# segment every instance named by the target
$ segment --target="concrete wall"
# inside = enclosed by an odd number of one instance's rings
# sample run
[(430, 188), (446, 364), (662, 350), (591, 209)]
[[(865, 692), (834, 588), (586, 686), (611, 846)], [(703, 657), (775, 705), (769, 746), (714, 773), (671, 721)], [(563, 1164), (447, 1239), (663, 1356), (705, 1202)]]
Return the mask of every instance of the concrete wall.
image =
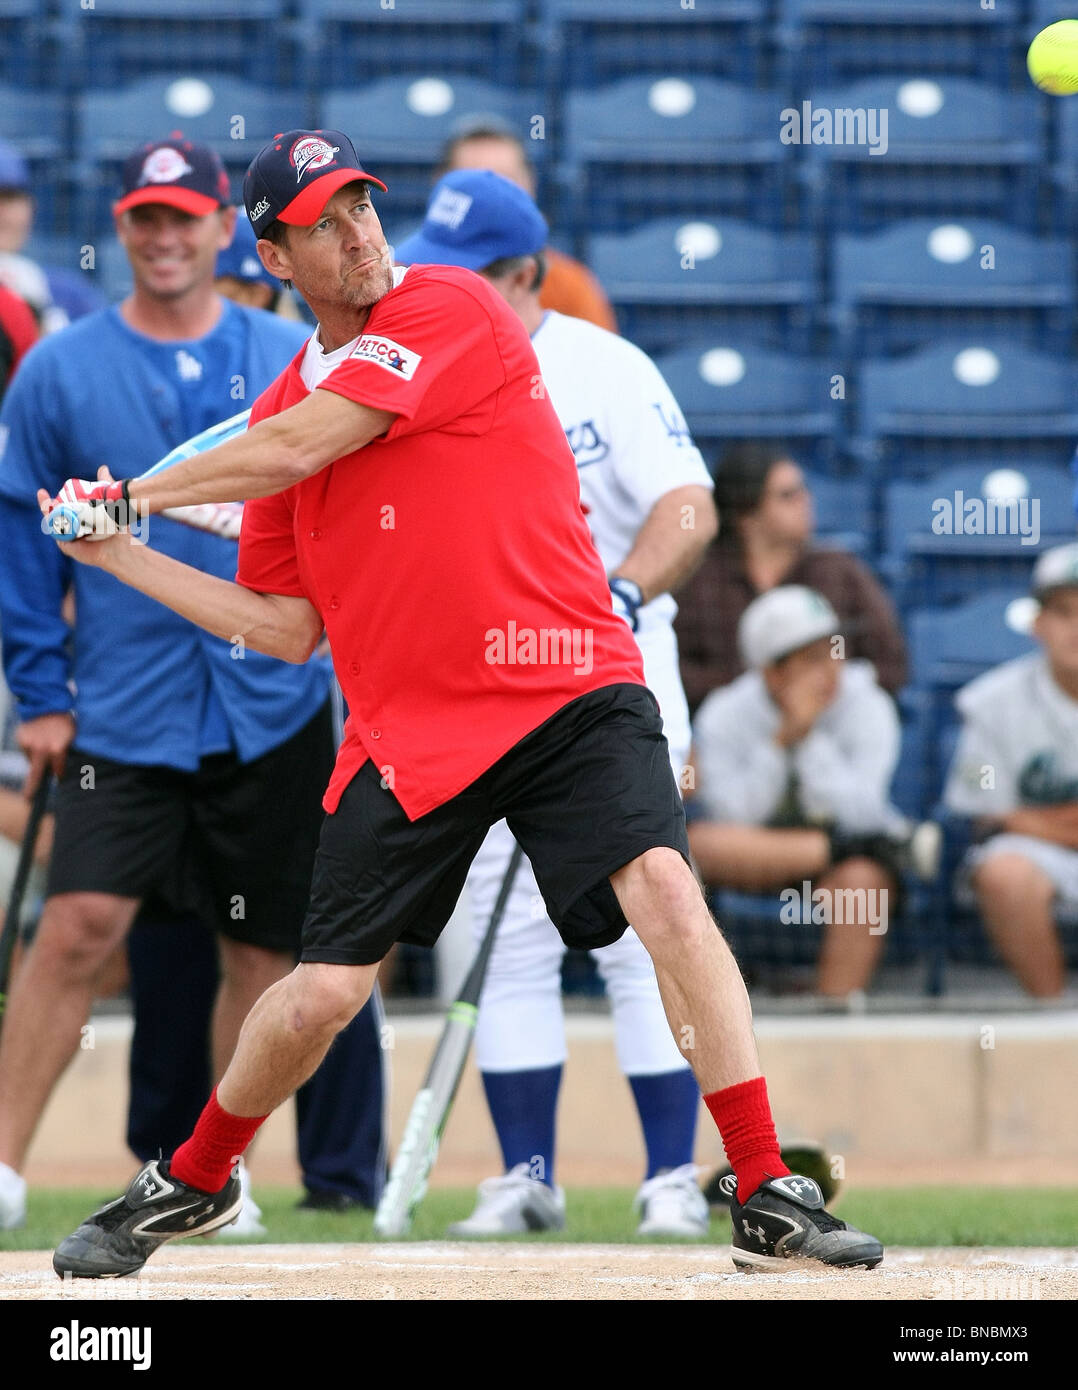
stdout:
[[(1047, 1013), (1009, 1017), (885, 1017), (758, 1020), (757, 1034), (780, 1134), (816, 1136), (843, 1159), (849, 1182), (1009, 1181), (1063, 1183), (1078, 1180), (1078, 1113), (1073, 1102), (1078, 1061), (1078, 1020), (1072, 1015)], [(35, 1141), (27, 1176), (37, 1184), (97, 1182), (114, 1187), (134, 1166), (123, 1140), (127, 1095), (126, 1062), (130, 1028), (126, 1019), (95, 1019), (92, 1032), (54, 1096)], [(559, 1181), (570, 1184), (636, 1183), (641, 1175), (643, 1149), (629, 1090), (617, 1069), (608, 1018), (572, 1016), (568, 1021), (570, 1051), (559, 1111)], [(469, 1183), (499, 1170), (498, 1151), (474, 1065), (464, 1077), (433, 1181), (441, 1185)], [(441, 1016), (393, 1018), (391, 1134), (396, 1141), (440, 1030)], [(253, 1164), (256, 1182), (298, 1182), (291, 1105), (271, 1117), (260, 1135)], [(702, 1110), (697, 1159), (706, 1166), (722, 1161), (721, 1145), (706, 1113)]]

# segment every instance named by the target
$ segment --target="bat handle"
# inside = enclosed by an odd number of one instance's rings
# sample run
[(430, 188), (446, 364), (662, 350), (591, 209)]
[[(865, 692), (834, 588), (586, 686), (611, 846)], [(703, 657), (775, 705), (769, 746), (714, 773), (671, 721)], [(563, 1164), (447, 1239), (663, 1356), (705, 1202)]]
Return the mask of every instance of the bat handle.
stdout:
[(47, 531), (56, 539), (62, 540), (69, 539), (77, 539), (81, 531), (82, 519), (78, 507), (72, 504), (64, 503), (51, 510), (46, 519)]

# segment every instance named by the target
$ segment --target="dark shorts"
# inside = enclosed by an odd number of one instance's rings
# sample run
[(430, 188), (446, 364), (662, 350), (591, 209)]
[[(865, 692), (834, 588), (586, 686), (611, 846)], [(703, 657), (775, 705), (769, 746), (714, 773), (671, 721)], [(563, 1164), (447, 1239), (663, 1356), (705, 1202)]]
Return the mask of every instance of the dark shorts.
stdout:
[(46, 893), (97, 892), (141, 899), (154, 898), (176, 911), (200, 910), (222, 935), (271, 950), (297, 952), (311, 885), (311, 872), (324, 814), (320, 802), (336, 757), (329, 703), (307, 725), (275, 749), (244, 765), (232, 753), (207, 757), (196, 772), (188, 773), (165, 767), (124, 764), (71, 747), (56, 795), (56, 830)]
[(642, 686), (621, 684), (598, 689), (571, 702), (522, 740), (458, 796), (411, 823), (369, 760), (349, 783), (335, 814), (326, 817), (315, 865), (310, 909), (303, 927), (302, 961), (341, 964), (372, 964), (381, 960), (396, 941), (432, 947), (453, 911), (472, 861), (491, 826), (504, 817), (530, 860), (550, 916), (568, 946), (589, 949), (616, 941), (628, 926), (609, 882), (610, 874), (652, 847), (670, 847), (689, 859), (684, 815), (655, 698)]

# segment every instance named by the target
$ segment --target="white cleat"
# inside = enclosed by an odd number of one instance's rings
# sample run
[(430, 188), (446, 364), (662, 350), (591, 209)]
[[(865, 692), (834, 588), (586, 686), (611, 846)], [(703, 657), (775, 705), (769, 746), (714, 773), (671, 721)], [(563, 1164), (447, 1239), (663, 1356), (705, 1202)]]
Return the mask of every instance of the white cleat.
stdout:
[(253, 1239), (267, 1234), (267, 1228), (261, 1223), (262, 1211), (252, 1196), (250, 1175), (241, 1159), (239, 1166), (239, 1177), (243, 1201), (238, 1215), (233, 1222), (213, 1233), (217, 1238), (234, 1239)]
[(27, 1183), (14, 1169), (0, 1162), (0, 1230), (15, 1230), (24, 1226), (27, 1212)]
[(688, 1164), (662, 1173), (644, 1182), (638, 1192), (633, 1206), (642, 1214), (636, 1235), (654, 1237), (700, 1238), (709, 1233), (709, 1211), (707, 1201), (696, 1180), (697, 1168), (692, 1164)]
[(522, 1162), (504, 1176), (484, 1180), (480, 1185), (477, 1206), (470, 1217), (449, 1227), (447, 1235), (452, 1238), (470, 1238), (522, 1233), (545, 1230), (562, 1230), (565, 1225), (565, 1200), (563, 1190), (558, 1187), (552, 1188), (530, 1176), (529, 1166)]

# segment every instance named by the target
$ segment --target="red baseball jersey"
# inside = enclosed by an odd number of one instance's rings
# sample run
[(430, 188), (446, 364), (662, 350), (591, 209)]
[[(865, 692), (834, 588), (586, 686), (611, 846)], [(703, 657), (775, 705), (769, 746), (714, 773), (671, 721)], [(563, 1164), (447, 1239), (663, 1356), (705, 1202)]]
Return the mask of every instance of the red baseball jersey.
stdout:
[[(515, 314), (482, 278), (464, 269), (415, 266), (372, 310), (364, 331), (319, 387), (397, 416), (386, 434), (280, 494), (247, 502), (239, 548), (238, 582), (257, 591), (306, 596), (322, 615), (350, 715), (323, 805), (332, 813), (349, 781), (370, 756), (412, 821), (453, 797), (566, 703), (592, 690), (618, 682), (644, 683), (641, 659), (628, 627), (612, 610), (606, 576), (582, 513), (574, 458), (545, 391), (529, 337)], [(301, 354), (254, 405), (252, 423), (283, 410), (306, 397)]]

